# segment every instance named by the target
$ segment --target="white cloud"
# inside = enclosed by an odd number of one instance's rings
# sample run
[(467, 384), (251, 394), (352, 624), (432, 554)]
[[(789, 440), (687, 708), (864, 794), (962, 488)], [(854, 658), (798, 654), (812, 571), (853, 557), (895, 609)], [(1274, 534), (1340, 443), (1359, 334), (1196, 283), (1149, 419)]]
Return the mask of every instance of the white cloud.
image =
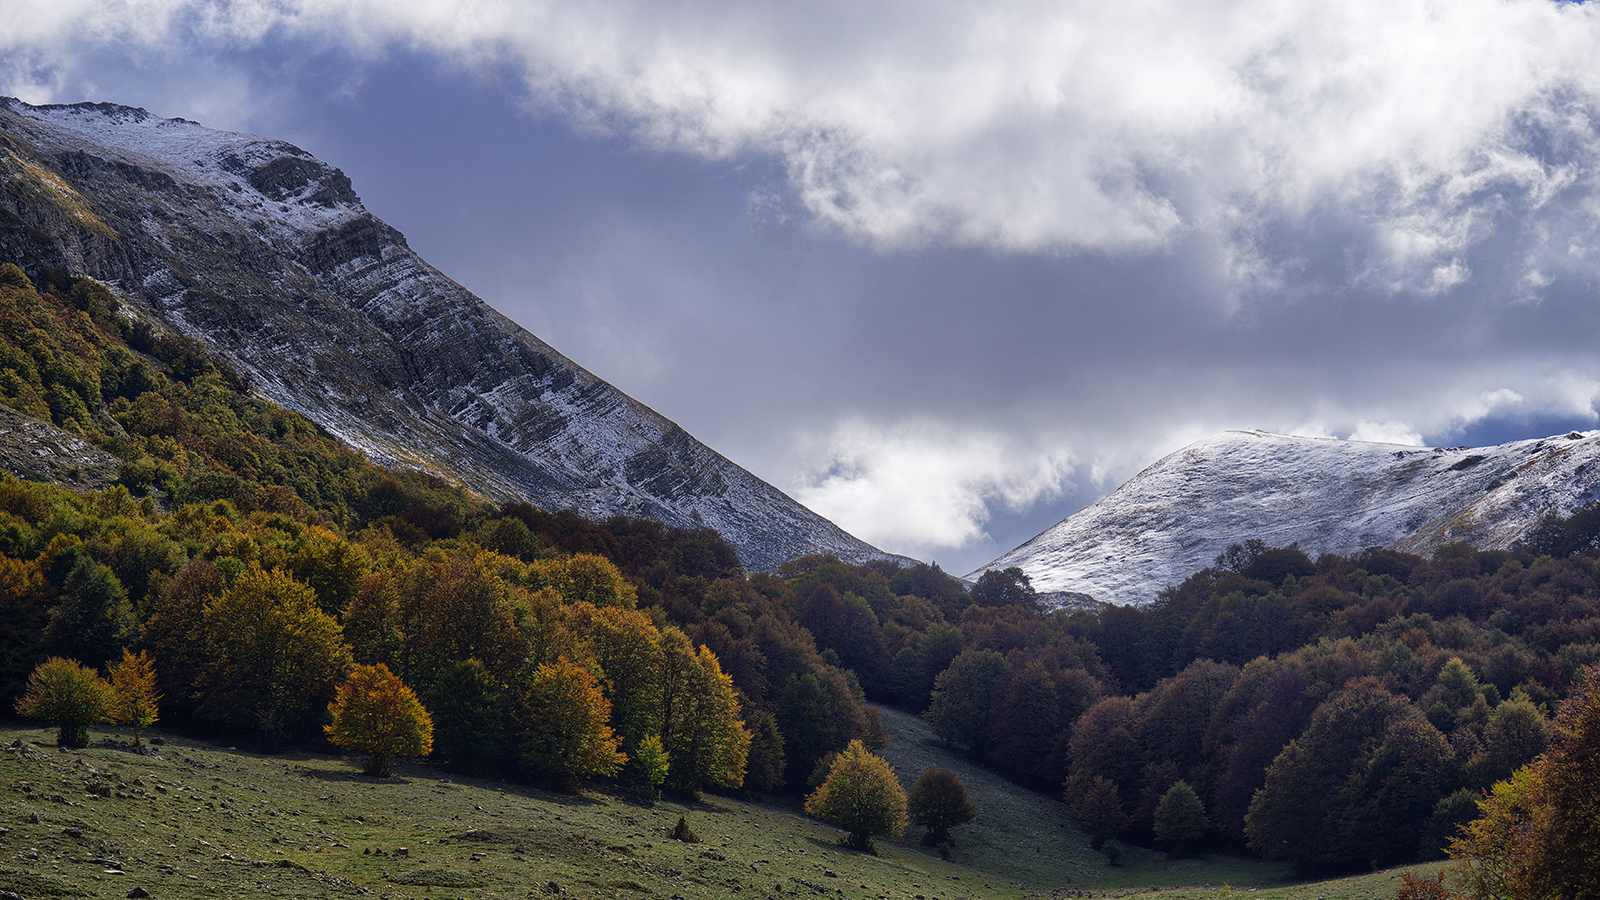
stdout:
[(1350, 435), (1349, 440), (1420, 446), (1424, 443), (1421, 434), (1406, 423), (1391, 421), (1376, 422), (1362, 421)]
[(113, 44), (170, 59), (188, 53), (220, 55), (281, 35), (366, 60), (395, 47), (420, 48), (455, 66), (508, 66), (522, 77), (531, 109), (670, 149), (715, 157), (750, 151), (781, 156), (797, 194), (816, 218), (881, 247), (946, 242), (1019, 251), (1080, 250), (1119, 252), (1163, 247), (1185, 232), (1212, 232), (1223, 247), (1218, 275), (1270, 290), (1274, 267), (1297, 263), (1262, 251), (1262, 236), (1330, 208), (1371, 235), (1355, 264), (1393, 290), (1448, 291), (1470, 274), (1462, 253), (1494, 231), (1496, 211), (1511, 207), (1554, 219), (1577, 210), (1592, 228), (1599, 140), (1592, 113), (1600, 103), (1600, 15), (1590, 5), (1534, 0), (1347, 0), (1342, 3), (1206, 0), (812, 3), (475, 0), (239, 0), (231, 1), (26, 0), (8, 5), (3, 88), (26, 95), (59, 94), (95, 53)]
[(884, 549), (926, 558), (934, 551), (961, 547), (981, 540), (992, 510), (1002, 506), (1016, 512), (1069, 490), (1073, 464), (1070, 454), (1059, 451), (1025, 450), (1009, 446), (1002, 436), (926, 420), (888, 424), (854, 420), (837, 426), (817, 451), (818, 460), (792, 493), (798, 500), (856, 535)]

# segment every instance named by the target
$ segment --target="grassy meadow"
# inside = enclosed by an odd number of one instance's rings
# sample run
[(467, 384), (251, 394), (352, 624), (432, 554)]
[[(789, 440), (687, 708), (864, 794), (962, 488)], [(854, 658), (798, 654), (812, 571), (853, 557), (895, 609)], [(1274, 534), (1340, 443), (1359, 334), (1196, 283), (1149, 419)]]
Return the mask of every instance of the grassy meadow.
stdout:
[[(885, 753), (907, 784), (929, 764), (955, 769), (980, 809), (977, 821), (952, 831), (956, 845), (948, 861), (918, 843), (919, 830), (878, 842), (878, 855), (855, 854), (839, 845), (841, 832), (806, 818), (796, 804), (746, 801), (712, 795), (688, 805), (669, 798), (649, 808), (602, 791), (574, 797), (515, 784), (458, 777), (424, 765), (402, 764), (388, 780), (362, 776), (358, 759), (306, 752), (268, 755), (171, 736), (153, 757), (107, 747), (59, 751), (52, 730), (11, 725), (0, 730), (0, 889), (24, 898), (152, 898), (293, 897), (463, 898), (706, 898), (820, 896), (861, 900), (951, 900), (988, 897), (1153, 896), (1174, 900), (1238, 896), (1346, 900), (1393, 897), (1399, 871), (1315, 884), (1293, 884), (1284, 865), (1218, 855), (1168, 860), (1160, 853), (1132, 848), (1121, 866), (1109, 867), (1071, 822), (1064, 804), (1011, 785), (991, 772), (947, 752), (915, 716), (883, 710), (893, 743)], [(700, 841), (687, 844), (667, 837), (681, 815)], [(127, 736), (116, 729), (96, 729), (94, 738)]]

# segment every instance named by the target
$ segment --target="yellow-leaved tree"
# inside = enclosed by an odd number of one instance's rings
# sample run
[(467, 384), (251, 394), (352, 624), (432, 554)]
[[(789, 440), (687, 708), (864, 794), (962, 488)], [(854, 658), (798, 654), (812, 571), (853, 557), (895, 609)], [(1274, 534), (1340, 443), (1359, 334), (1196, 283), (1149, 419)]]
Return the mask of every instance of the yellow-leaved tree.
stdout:
[(425, 756), (432, 748), (433, 723), (429, 714), (413, 690), (383, 664), (357, 665), (348, 679), (338, 686), (335, 698), (328, 708), (332, 721), (324, 730), (331, 742), (366, 754), (365, 773), (387, 777), (397, 756)]
[(583, 779), (591, 777), (609, 777), (620, 771), (628, 758), (618, 749), (619, 741), (609, 724), (610, 707), (595, 676), (586, 668), (561, 657), (555, 662), (539, 666), (530, 677), (523, 696), (521, 742), (523, 762), (562, 791), (577, 792)]
[(892, 767), (884, 760), (874, 755), (858, 740), (852, 740), (834, 761), (824, 782), (805, 802), (806, 813), (848, 831), (848, 846), (865, 851), (872, 851), (871, 836), (875, 834), (900, 835), (907, 825), (907, 796)]
[(124, 647), (122, 659), (111, 668), (109, 680), (114, 699), (111, 715), (113, 721), (131, 726), (134, 731), (134, 746), (142, 744), (141, 732), (158, 720), (160, 695), (156, 690), (157, 677), (153, 661), (144, 650), (135, 655)]
[(52, 657), (36, 667), (29, 678), (24, 695), (16, 704), (17, 711), (25, 717), (42, 719), (55, 723), (59, 729), (58, 742), (61, 747), (87, 747), (89, 726), (105, 721), (112, 705), (111, 689), (97, 673), (74, 660)]

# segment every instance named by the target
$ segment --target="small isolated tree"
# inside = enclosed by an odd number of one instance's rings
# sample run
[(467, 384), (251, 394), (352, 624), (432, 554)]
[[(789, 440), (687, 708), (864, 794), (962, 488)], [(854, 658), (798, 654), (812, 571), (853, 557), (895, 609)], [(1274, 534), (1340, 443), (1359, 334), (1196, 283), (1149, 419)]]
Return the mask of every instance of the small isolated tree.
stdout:
[(931, 847), (949, 841), (949, 828), (972, 821), (977, 813), (960, 778), (948, 769), (930, 767), (922, 773), (914, 784), (908, 800), (908, 812), (911, 823), (927, 828), (922, 843)]
[(110, 685), (114, 699), (111, 717), (115, 722), (132, 726), (134, 733), (134, 746), (142, 744), (141, 732), (158, 720), (160, 695), (156, 690), (157, 678), (153, 662), (144, 650), (135, 655), (124, 647), (121, 660), (110, 669)]
[(886, 761), (871, 754), (859, 740), (852, 740), (834, 761), (824, 782), (805, 802), (806, 813), (846, 830), (850, 848), (872, 852), (871, 836), (875, 834), (900, 835), (907, 825), (907, 797), (893, 769)]
[(358, 665), (347, 680), (338, 686), (334, 700), (328, 707), (333, 722), (324, 727), (330, 741), (366, 754), (365, 773), (384, 777), (390, 774), (392, 762), (396, 756), (426, 755), (432, 748), (433, 723), (430, 716), (412, 689), (406, 685), (383, 664)]
[(88, 745), (88, 727), (106, 720), (113, 706), (113, 695), (110, 687), (98, 674), (75, 661), (53, 656), (36, 667), (30, 676), (23, 696), (16, 704), (17, 711), (24, 716), (53, 722), (59, 728), (58, 739), (59, 746), (80, 748)]
[(1163, 797), (1157, 809), (1154, 822), (1154, 829), (1157, 840), (1171, 845), (1181, 852), (1184, 845), (1201, 837), (1207, 826), (1203, 805), (1197, 794), (1187, 782), (1180, 780), (1169, 789)]

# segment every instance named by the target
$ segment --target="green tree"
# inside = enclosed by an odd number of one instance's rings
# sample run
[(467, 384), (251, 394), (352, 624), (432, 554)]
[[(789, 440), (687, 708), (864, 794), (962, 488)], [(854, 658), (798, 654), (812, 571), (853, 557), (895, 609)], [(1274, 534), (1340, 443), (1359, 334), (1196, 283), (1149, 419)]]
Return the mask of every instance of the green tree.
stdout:
[(1157, 840), (1175, 847), (1180, 852), (1185, 845), (1202, 837), (1208, 825), (1202, 802), (1192, 787), (1185, 781), (1180, 780), (1164, 794), (1156, 811), (1154, 829)]
[(160, 695), (156, 690), (157, 677), (153, 662), (144, 650), (135, 655), (124, 647), (121, 660), (111, 668), (109, 682), (115, 699), (110, 718), (117, 722), (133, 727), (135, 747), (141, 744), (141, 732), (158, 720)]
[(826, 779), (816, 791), (807, 798), (805, 808), (807, 813), (849, 832), (847, 842), (851, 848), (871, 852), (871, 837), (876, 834), (899, 836), (907, 826), (907, 797), (892, 767), (884, 760), (871, 754), (859, 740), (852, 740), (833, 762)]
[(1466, 769), (1473, 785), (1487, 786), (1509, 777), (1512, 772), (1531, 761), (1546, 750), (1550, 736), (1550, 723), (1524, 694), (1514, 692), (1511, 699), (1497, 706), (1490, 715), (1484, 730), (1482, 748), (1473, 756)]
[(1124, 808), (1116, 785), (1104, 776), (1095, 775), (1084, 784), (1075, 800), (1069, 800), (1073, 805), (1073, 810), (1080, 827), (1092, 835), (1092, 848), (1101, 850), (1106, 841), (1114, 837), (1128, 827), (1131, 820)]
[(598, 679), (587, 669), (562, 657), (555, 662), (539, 666), (530, 677), (523, 697), (521, 741), (523, 762), (559, 789), (576, 793), (583, 780), (592, 777), (610, 777), (620, 771), (627, 758), (618, 748), (619, 741), (609, 725), (610, 707), (599, 686)]
[(949, 828), (972, 821), (976, 815), (976, 809), (970, 800), (964, 784), (956, 774), (947, 769), (930, 767), (922, 773), (914, 784), (908, 799), (908, 814), (911, 823), (928, 829), (921, 841), (925, 845), (933, 846), (949, 841)]
[(91, 725), (106, 721), (113, 707), (114, 699), (110, 686), (93, 671), (72, 660), (53, 656), (35, 668), (28, 681), (25, 691), (15, 708), (22, 716), (54, 722), (58, 728), (58, 743), (64, 747), (85, 747), (88, 743), (88, 730)]
[(60, 656), (82, 660), (91, 666), (99, 667), (117, 658), (134, 633), (135, 618), (126, 593), (117, 577), (108, 567), (98, 564), (87, 555), (77, 555), (63, 585), (61, 602), (51, 611), (44, 637), (47, 651)]
[(937, 677), (931, 703), (924, 716), (938, 735), (948, 743), (964, 747), (972, 756), (980, 756), (990, 748), (989, 720), (995, 692), (1007, 670), (1005, 657), (992, 650), (966, 650), (956, 657), (949, 667)]
[(1059, 777), (1055, 749), (1062, 740), (1063, 703), (1056, 682), (1041, 661), (1036, 659), (1008, 673), (999, 686), (995, 703), (991, 712), (988, 733), (993, 735), (992, 759), (1020, 779), (1037, 786), (1046, 786)]
[(450, 769), (470, 775), (483, 776), (494, 774), (515, 761), (517, 754), (516, 726), (507, 693), (480, 661), (471, 659), (453, 663), (440, 675), (428, 697), (428, 705), (434, 722), (434, 754)]
[(670, 771), (669, 757), (659, 735), (646, 735), (639, 743), (637, 750), (631, 761), (635, 763), (642, 781), (647, 787), (647, 798), (652, 802), (657, 798), (660, 786), (664, 783)]
[(390, 774), (393, 759), (398, 756), (416, 756), (428, 754), (432, 748), (433, 725), (430, 715), (413, 691), (380, 663), (375, 665), (358, 665), (347, 679), (337, 687), (335, 698), (327, 708), (332, 721), (323, 728), (331, 742), (367, 754), (364, 770), (369, 775), (386, 776)]

